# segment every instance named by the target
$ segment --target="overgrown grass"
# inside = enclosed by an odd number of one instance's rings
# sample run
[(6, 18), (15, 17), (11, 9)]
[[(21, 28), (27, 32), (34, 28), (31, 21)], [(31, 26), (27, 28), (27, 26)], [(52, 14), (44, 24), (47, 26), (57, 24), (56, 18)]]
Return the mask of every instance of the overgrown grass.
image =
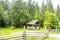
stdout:
[[(18, 32), (24, 31), (24, 29), (22, 28), (14, 28), (10, 27), (12, 28), (0, 28), (0, 36), (12, 34)], [(43, 28), (38, 29), (40, 30), (30, 30), (26, 29), (26, 31), (36, 31), (36, 32), (40, 31), (44, 32), (42, 31), (47, 31)], [(56, 34), (56, 32), (49, 32), (49, 34)], [(58, 33), (59, 35), (60, 33), (60, 32)]]
[(53, 37), (50, 37), (42, 39), (43, 40), (58, 40), (58, 39)]
[(27, 37), (26, 40), (36, 40), (37, 37)]
[(29, 29), (31, 30), (27, 29), (25, 30), (27, 31), (37, 31), (35, 32), (41, 31), (39, 32), (43, 31), (41, 32), (48, 31), (43, 28), (38, 28), (40, 29), (34, 29), (36, 30), (31, 29), (33, 30)]
[[(18, 32), (20, 32), (24, 30), (23, 28), (0, 28), (0, 36), (2, 36), (12, 34)], [(57, 38), (53, 38), (50, 37), (42, 39), (43, 40), (57, 40)], [(27, 37), (27, 40), (36, 40), (37, 37)], [(44, 28), (40, 28), (39, 30), (30, 30), (33, 31), (45, 31)], [(26, 31), (30, 31), (28, 30), (26, 29)], [(54, 34), (53, 32), (52, 34)], [(50, 31), (50, 33), (51, 33), (51, 32)]]
[[(47, 37), (43, 39), (41, 40), (57, 40), (57, 38), (51, 37)], [(36, 37), (27, 37), (27, 40), (36, 40), (38, 38)], [(40, 39), (39, 38), (39, 40), (40, 40)]]
[(23, 28), (0, 28), (0, 36), (2, 36), (12, 34), (18, 32), (20, 32), (24, 30)]

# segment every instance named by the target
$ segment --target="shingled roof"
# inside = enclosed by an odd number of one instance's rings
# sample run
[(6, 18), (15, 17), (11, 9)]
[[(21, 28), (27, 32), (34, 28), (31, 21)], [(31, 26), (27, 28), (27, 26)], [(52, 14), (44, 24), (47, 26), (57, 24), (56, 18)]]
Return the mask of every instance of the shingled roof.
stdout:
[(37, 20), (33, 20), (27, 23), (28, 24), (35, 24), (39, 21)]

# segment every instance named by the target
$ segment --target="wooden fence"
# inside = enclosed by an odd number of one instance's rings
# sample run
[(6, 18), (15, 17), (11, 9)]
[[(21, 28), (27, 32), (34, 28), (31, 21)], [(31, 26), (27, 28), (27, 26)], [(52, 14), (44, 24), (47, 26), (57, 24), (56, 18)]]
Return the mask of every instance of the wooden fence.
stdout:
[(26, 32), (26, 38), (27, 36), (30, 37), (37, 37), (36, 40), (41, 40), (49, 35), (48, 32)]
[(0, 37), (0, 40), (26, 40), (27, 37), (37, 37), (36, 40), (40, 40), (43, 39), (43, 38), (48, 36), (48, 32), (36, 32), (30, 31), (32, 32), (28, 31), (29, 32), (25, 31), (23, 32), (12, 35), (10, 35), (6, 37)]

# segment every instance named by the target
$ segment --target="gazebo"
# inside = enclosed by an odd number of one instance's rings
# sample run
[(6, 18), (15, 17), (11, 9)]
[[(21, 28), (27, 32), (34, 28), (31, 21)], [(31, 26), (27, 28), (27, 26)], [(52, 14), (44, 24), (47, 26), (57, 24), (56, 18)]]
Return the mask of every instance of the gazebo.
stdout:
[(27, 29), (39, 29), (39, 27), (40, 25), (38, 20), (33, 20), (27, 23)]

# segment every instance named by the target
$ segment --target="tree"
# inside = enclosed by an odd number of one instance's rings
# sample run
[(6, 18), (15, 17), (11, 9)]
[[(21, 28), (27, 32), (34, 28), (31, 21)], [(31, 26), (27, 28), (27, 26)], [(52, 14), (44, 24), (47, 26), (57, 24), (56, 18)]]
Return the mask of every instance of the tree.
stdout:
[(46, 30), (49, 25), (50, 27), (51, 21), (50, 14), (47, 8), (47, 11), (45, 13), (44, 25), (45, 29)]
[(32, 19), (38, 20), (40, 15), (40, 11), (39, 8), (38, 3), (36, 3), (35, 8), (34, 18)]
[(11, 25), (14, 26), (19, 27), (25, 24), (28, 20), (30, 15), (29, 16), (28, 10), (26, 5), (28, 5), (24, 2), (22, 1), (24, 0), (18, 0), (14, 2), (12, 7), (10, 11), (11, 11), (9, 15), (11, 16), (8, 16), (12, 19), (10, 19), (11, 21)]
[(46, 0), (47, 2), (47, 4), (46, 4), (49, 11), (50, 12), (54, 13), (54, 9), (52, 3), (52, 1), (50, 0)]
[(23, 11), (23, 5), (22, 0), (18, 0), (16, 1), (15, 1), (11, 10), (12, 10), (11, 13), (11, 25), (18, 27), (21, 25), (22, 24), (20, 24), (22, 19), (21, 18), (22, 15), (20, 15), (24, 13), (22, 13)]
[(49, 28), (56, 28), (58, 25), (59, 21), (55, 13), (54, 14), (49, 12), (48, 9), (45, 14), (44, 26), (46, 28), (44, 29)]
[(34, 16), (36, 10), (34, 0), (32, 3), (32, 0), (28, 0), (28, 5), (27, 5), (29, 16), (30, 14), (30, 20), (33, 20), (33, 16)]
[(7, 0), (1, 0), (4, 2), (2, 4), (4, 9), (7, 10), (9, 9), (9, 1)]
[(44, 4), (44, 0), (43, 0), (40, 10), (42, 11), (40, 11), (40, 15), (39, 19), (40, 18), (41, 25), (43, 28), (43, 24), (45, 16), (44, 16), (47, 6), (48, 5)]
[(4, 17), (3, 18), (4, 15), (4, 10), (2, 4), (0, 4), (0, 26), (5, 26), (6, 22), (5, 24)]
[(45, 11), (45, 9), (44, 0), (43, 1), (41, 7), (41, 14), (44, 15)]
[(56, 11), (59, 21), (60, 19), (60, 8), (58, 4), (57, 9), (57, 11)]

